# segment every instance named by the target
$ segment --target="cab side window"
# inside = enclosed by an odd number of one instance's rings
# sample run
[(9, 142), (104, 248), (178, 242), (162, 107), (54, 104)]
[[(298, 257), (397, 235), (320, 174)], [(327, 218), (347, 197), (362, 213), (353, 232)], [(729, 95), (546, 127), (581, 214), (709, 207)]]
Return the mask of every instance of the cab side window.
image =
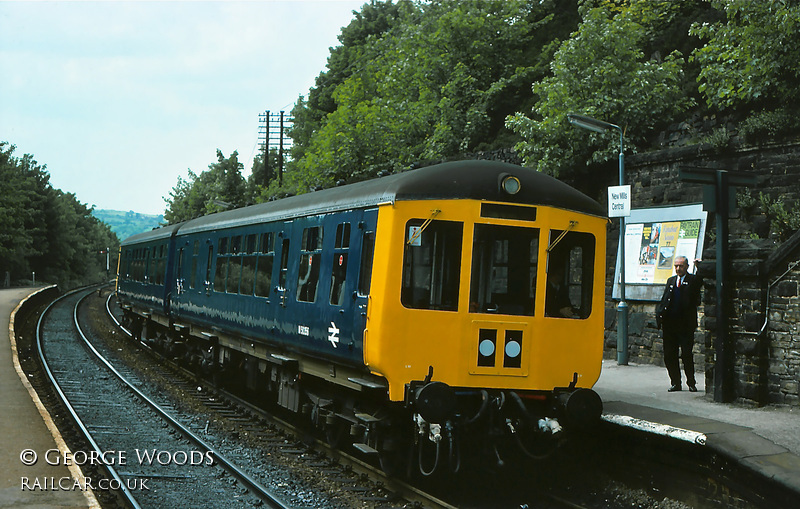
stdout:
[(587, 233), (552, 230), (550, 234), (550, 244), (547, 264), (547, 286), (545, 300), (545, 316), (560, 318), (586, 319), (591, 313), (594, 266), (595, 237)]
[(401, 302), (406, 308), (456, 311), (458, 306), (463, 230), (463, 223), (450, 221), (428, 221), (421, 219), (411, 219), (406, 225), (402, 282)]

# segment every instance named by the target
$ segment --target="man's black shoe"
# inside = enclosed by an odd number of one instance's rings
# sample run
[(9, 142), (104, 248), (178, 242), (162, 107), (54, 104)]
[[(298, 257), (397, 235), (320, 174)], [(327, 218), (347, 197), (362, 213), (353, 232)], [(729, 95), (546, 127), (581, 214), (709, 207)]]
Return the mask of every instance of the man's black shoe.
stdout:
[(674, 392), (681, 391), (682, 389), (681, 385), (672, 385), (668, 390), (668, 392)]
[(697, 389), (695, 385), (689, 385), (688, 388), (689, 392), (697, 392)]

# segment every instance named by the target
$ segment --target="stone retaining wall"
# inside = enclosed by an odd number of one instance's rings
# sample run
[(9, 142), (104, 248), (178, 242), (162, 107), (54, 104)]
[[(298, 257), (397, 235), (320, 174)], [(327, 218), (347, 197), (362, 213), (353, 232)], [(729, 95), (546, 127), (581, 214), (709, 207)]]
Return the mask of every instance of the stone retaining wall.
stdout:
[[(731, 301), (730, 339), (735, 352), (735, 397), (739, 402), (755, 405), (775, 404), (800, 406), (798, 387), (800, 383), (800, 265), (788, 266), (800, 257), (800, 240), (781, 242), (770, 230), (770, 219), (757, 205), (741, 210), (739, 217), (730, 219), (731, 280), (729, 284)], [(717, 148), (706, 145), (683, 146), (629, 156), (626, 161), (626, 181), (632, 185), (633, 209), (703, 202), (702, 185), (678, 181), (680, 168), (696, 167), (742, 171), (757, 175), (757, 186), (749, 191), (755, 198), (761, 193), (785, 204), (786, 211), (796, 209), (800, 201), (800, 141), (747, 148), (738, 144)], [(700, 325), (695, 336), (695, 361), (699, 371), (705, 367), (707, 392), (713, 391), (713, 340), (716, 325), (715, 260), (715, 214), (709, 213), (702, 270), (710, 275), (706, 279)], [(655, 303), (630, 301), (629, 306), (629, 359), (633, 362), (663, 365), (663, 350), (660, 332), (656, 328), (654, 316)], [(611, 284), (613, 280), (619, 230), (618, 223), (615, 219), (609, 230), (605, 354), (607, 358), (616, 358), (616, 302), (611, 300)], [(770, 320), (762, 333), (766, 313)], [(769, 310), (765, 311), (769, 287)]]

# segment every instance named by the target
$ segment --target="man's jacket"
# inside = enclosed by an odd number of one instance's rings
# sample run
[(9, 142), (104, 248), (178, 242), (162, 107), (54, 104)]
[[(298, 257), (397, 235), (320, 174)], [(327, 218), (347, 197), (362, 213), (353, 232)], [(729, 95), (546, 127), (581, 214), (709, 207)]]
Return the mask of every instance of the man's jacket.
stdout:
[(656, 319), (658, 328), (664, 326), (671, 329), (694, 330), (697, 326), (697, 308), (700, 303), (700, 295), (702, 287), (702, 278), (693, 274), (686, 274), (680, 288), (676, 287), (677, 276), (672, 276), (667, 280), (662, 298), (656, 309)]

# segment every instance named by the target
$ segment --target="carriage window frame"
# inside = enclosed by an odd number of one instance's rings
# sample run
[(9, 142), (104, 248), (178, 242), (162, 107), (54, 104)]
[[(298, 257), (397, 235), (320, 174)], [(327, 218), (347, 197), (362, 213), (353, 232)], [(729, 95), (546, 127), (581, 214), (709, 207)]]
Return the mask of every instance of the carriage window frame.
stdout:
[(421, 218), (414, 218), (407, 221), (405, 226), (404, 249), (401, 285), (401, 302), (404, 307), (411, 309), (449, 311), (458, 311), (460, 288), (461, 264), (464, 234), (464, 223), (459, 221), (439, 220), (428, 220)]
[(534, 316), (536, 309), (535, 305), (539, 251), (541, 232), (540, 228), (481, 223), (474, 224), (470, 281), (470, 313), (492, 313), (517, 316)]
[(316, 301), (319, 288), (320, 274), (322, 253), (323, 227), (319, 225), (304, 228), (302, 235), (299, 261), (296, 300), (300, 302), (312, 303)]
[(329, 304), (333, 306), (342, 307), (345, 301), (345, 288), (347, 280), (347, 268), (348, 264), (351, 226), (349, 222), (344, 222), (337, 225), (331, 264), (331, 282), (329, 296)]
[(199, 270), (198, 271), (199, 247), (199, 240), (194, 240), (193, 243), (192, 255), (190, 272), (189, 285), (189, 289), (195, 289)]
[(274, 262), (275, 254), (275, 232), (270, 231), (258, 234), (257, 261), (253, 294), (257, 297), (266, 299), (268, 303), (272, 288)]
[[(562, 230), (550, 230), (550, 242), (552, 249), (547, 256), (547, 285), (545, 299), (545, 317), (550, 318), (579, 319), (587, 319), (592, 313), (596, 244), (596, 236), (587, 232), (569, 231), (564, 234)], [(563, 238), (556, 243), (555, 242), (563, 233)], [(568, 307), (569, 311), (562, 311)]]

